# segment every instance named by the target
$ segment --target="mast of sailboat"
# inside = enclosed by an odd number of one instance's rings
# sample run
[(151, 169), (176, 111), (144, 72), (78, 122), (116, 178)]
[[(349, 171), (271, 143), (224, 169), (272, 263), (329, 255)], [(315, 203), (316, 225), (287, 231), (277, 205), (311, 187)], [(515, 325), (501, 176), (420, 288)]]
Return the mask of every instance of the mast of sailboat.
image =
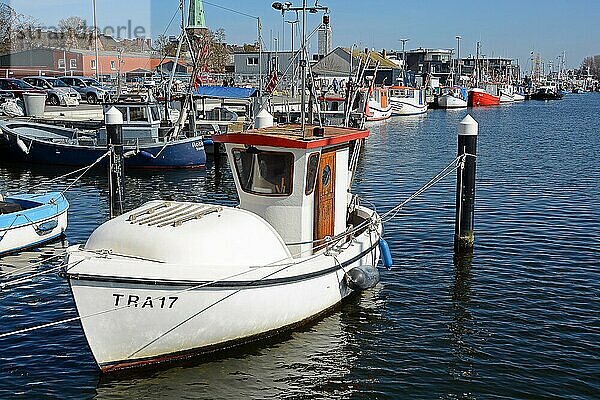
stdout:
[(166, 102), (165, 109), (165, 115), (167, 120), (169, 120), (169, 115), (168, 106), (170, 102), (171, 98), (171, 93), (173, 85), (175, 74), (180, 57), (182, 48), (183, 41), (186, 34), (185, 27), (185, 0), (180, 0), (181, 20), (181, 32), (179, 37), (175, 60), (174, 61), (167, 88), (165, 95)]
[(307, 7), (306, 0), (303, 0), (302, 7), (292, 7), (290, 2), (283, 3), (279, 2), (274, 2), (271, 6), (275, 9), (283, 12), (288, 11), (302, 11), (302, 19), (301, 48), (300, 46), (301, 56), (300, 62), (301, 70), (301, 126), (303, 139), (305, 135), (306, 115), (306, 96), (305, 92), (306, 86), (306, 74), (308, 61), (306, 51), (306, 12), (315, 13), (319, 11), (323, 11), (328, 12), (328, 7), (318, 5), (318, 0), (313, 7)]
[[(95, 71), (95, 77), (97, 81), (99, 78), (99, 55), (98, 42), (99, 38), (98, 34), (97, 17), (97, 9), (96, 0), (93, 0), (93, 13), (94, 35), (94, 39), (95, 61), (96, 66)], [(65, 67), (66, 65), (66, 57), (65, 59)]]
[(457, 63), (457, 72), (458, 76), (457, 83), (458, 84), (460, 85), (461, 77), (461, 67), (460, 48), (460, 41), (462, 38), (462, 37), (458, 35), (456, 36), (457, 44), (457, 55), (456, 59)]
[(480, 70), (479, 61), (480, 47), (480, 43), (478, 40), (476, 43), (476, 65), (475, 63), (476, 72), (475, 77), (476, 81), (475, 83), (475, 87), (479, 87), (480, 79)]

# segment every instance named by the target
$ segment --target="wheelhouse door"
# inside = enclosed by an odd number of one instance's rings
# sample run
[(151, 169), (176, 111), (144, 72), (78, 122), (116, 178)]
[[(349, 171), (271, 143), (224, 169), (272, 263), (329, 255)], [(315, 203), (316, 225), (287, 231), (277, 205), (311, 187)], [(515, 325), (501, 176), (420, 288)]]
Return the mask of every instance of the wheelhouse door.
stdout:
[[(315, 206), (314, 239), (319, 240), (334, 235), (335, 217), (335, 191), (336, 151), (332, 151), (321, 154), (315, 192)], [(317, 242), (315, 247), (322, 243)]]

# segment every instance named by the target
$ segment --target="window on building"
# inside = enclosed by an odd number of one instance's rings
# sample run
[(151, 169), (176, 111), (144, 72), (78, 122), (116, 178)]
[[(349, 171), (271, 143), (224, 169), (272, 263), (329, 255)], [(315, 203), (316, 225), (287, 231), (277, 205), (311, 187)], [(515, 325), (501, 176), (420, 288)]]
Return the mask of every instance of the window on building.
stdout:
[(116, 62), (115, 60), (111, 60), (110, 62), (110, 66), (111, 70), (116, 70)]
[(90, 65), (91, 63), (91, 68), (92, 70), (96, 70), (97, 66), (96, 65), (96, 61), (94, 58), (92, 61), (91, 59)]
[(61, 69), (65, 69), (65, 59), (59, 59), (58, 62), (58, 68)]
[(246, 149), (235, 149), (233, 155), (237, 174), (241, 188), (246, 192), (258, 195), (269, 196), (286, 196), (292, 194), (292, 182), (294, 159), (294, 155), (290, 153), (261, 151), (253, 147)]
[(75, 59), (71, 59), (69, 60), (70, 62), (70, 69), (76, 69), (77, 67), (77, 60)]
[(259, 61), (259, 58), (257, 57), (248, 57), (247, 60), (247, 65), (258, 65)]

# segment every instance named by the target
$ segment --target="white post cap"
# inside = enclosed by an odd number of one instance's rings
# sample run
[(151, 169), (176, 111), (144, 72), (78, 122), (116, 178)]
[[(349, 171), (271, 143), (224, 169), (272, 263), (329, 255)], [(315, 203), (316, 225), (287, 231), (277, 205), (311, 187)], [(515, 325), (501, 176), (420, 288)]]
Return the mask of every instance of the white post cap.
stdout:
[(478, 135), (478, 123), (470, 114), (466, 114), (468, 115), (460, 122), (459, 126), (459, 130), (458, 134), (461, 135)]
[(123, 125), (123, 117), (122, 113), (115, 107), (113, 106), (106, 112), (105, 117), (105, 124), (108, 125)]

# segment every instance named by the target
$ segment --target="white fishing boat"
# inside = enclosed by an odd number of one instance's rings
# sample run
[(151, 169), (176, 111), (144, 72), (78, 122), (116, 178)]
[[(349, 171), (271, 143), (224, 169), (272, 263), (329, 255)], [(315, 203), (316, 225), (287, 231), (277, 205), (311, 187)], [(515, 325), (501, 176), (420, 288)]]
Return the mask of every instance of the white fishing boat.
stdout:
[(216, 136), (215, 140), (225, 145), (240, 201), (239, 208), (201, 203), (154, 201), (107, 222), (94, 231), (85, 245), (70, 248), (65, 270), (88, 343), (98, 365), (105, 372), (187, 357), (241, 344), (291, 328), (316, 317), (333, 307), (353, 292), (374, 286), (380, 277), (376, 266), (381, 256), (390, 265), (389, 249), (382, 238), (382, 221), (375, 211), (361, 205), (357, 197), (350, 194), (352, 177), (362, 142), (370, 133), (366, 130), (330, 127), (293, 126), (273, 127)]
[(511, 85), (504, 85), (499, 88), (499, 91), (500, 103), (511, 103), (515, 101), (514, 91)]
[(387, 119), (392, 116), (392, 106), (389, 100), (388, 88), (374, 87), (370, 89), (369, 95), (366, 100), (365, 115), (366, 121), (379, 121)]
[(445, 88), (440, 96), (437, 97), (437, 107), (444, 109), (456, 109), (467, 108), (468, 102), (468, 93), (465, 89), (458, 87), (454, 87), (450, 88)]
[(426, 112), (428, 108), (428, 105), (426, 97), (425, 89), (420, 89), (403, 86), (391, 86), (389, 89), (390, 96), (389, 100), (391, 105), (393, 116), (401, 116), (422, 114)]
[(67, 227), (67, 212), (70, 205), (62, 193), (51, 192), (42, 194), (21, 194), (3, 198), (0, 194), (0, 255), (16, 252), (27, 248), (31, 248), (46, 242), (52, 241), (63, 235)]

